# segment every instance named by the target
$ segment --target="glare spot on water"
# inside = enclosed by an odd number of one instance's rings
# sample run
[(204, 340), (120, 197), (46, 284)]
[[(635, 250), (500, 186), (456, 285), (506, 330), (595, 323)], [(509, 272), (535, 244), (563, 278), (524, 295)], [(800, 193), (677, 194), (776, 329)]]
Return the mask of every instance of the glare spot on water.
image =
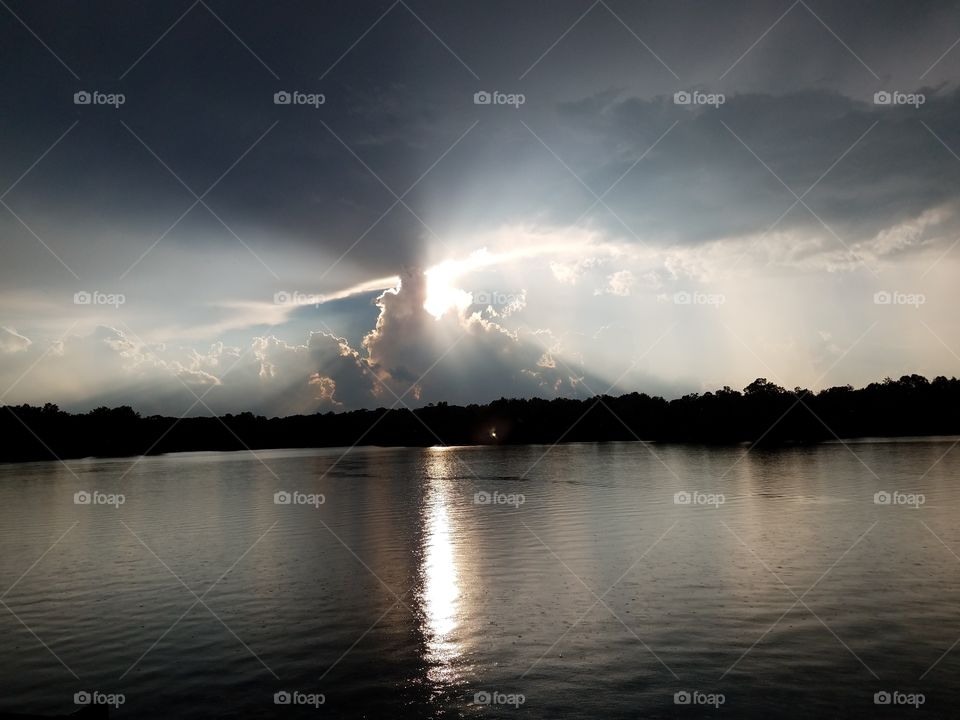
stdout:
[(447, 458), (441, 459), (436, 456), (429, 461), (430, 484), (425, 509), (425, 518), (422, 605), (426, 620), (427, 659), (432, 666), (427, 675), (432, 682), (449, 683), (456, 677), (452, 664), (461, 651), (453, 634), (459, 623), (459, 604), (460, 592), (456, 554), (448, 504), (449, 479), (453, 465)]

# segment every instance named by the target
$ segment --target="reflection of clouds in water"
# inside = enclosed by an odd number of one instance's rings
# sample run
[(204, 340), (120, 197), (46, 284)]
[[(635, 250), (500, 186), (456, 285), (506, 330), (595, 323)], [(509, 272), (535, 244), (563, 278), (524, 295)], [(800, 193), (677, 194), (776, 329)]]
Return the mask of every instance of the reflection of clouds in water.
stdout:
[(457, 559), (454, 548), (448, 504), (448, 480), (453, 474), (455, 461), (440, 449), (431, 449), (427, 464), (428, 489), (424, 507), (425, 529), (422, 575), (421, 605), (426, 618), (424, 630), (427, 640), (427, 659), (431, 666), (427, 676), (435, 683), (448, 682), (454, 679), (453, 661), (461, 652), (452, 635), (458, 626), (460, 588), (458, 584)]

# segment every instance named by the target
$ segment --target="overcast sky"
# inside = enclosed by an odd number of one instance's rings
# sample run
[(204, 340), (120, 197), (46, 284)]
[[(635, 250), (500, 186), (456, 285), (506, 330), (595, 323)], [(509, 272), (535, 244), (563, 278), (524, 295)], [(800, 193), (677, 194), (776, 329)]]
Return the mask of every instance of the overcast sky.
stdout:
[(858, 384), (907, 373), (954, 376), (960, 366), (960, 247), (960, 6), (951, 1), (644, 2), (569, 0), (230, 3), (216, 0), (151, 3), (6, 0), (0, 11), (0, 402), (56, 403), (71, 410), (118, 404), (173, 415), (250, 410), (268, 414), (434, 402), (481, 402), (504, 396), (574, 396), (641, 391), (673, 397), (766, 377), (788, 388)]

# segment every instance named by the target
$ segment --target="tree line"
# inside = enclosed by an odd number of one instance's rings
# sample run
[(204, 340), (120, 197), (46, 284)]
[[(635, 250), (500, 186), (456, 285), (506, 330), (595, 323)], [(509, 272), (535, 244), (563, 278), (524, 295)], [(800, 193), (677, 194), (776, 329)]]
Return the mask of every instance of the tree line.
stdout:
[(636, 392), (615, 397), (603, 395), (585, 399), (502, 399), (483, 405), (456, 406), (441, 402), (411, 410), (403, 407), (266, 418), (247, 412), (216, 417), (190, 417), (142, 416), (130, 407), (100, 407), (85, 413), (67, 413), (54, 404), (5, 406), (0, 414), (0, 461), (23, 461), (94, 456), (126, 456), (187, 451), (327, 447), (361, 445), (410, 446), (618, 441), (636, 440), (705, 443), (806, 443), (857, 437), (960, 434), (960, 379), (911, 375), (854, 388), (848, 385), (811, 392), (798, 387), (790, 391), (760, 377), (741, 391), (726, 388), (671, 400)]

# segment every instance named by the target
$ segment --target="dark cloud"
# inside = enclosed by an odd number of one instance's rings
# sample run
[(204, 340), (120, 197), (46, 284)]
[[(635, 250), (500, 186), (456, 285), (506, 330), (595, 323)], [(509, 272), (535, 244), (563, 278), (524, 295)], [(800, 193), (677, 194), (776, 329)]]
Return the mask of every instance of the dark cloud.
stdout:
[[(18, 110), (3, 117), (7, 182), (12, 182), (75, 120), (75, 129), (7, 200), (68, 264), (105, 277), (120, 275), (194, 201), (192, 195), (120, 123), (126, 123), (194, 192), (201, 194), (249, 150), (205, 201), (279, 275), (287, 252), (298, 252), (325, 267), (345, 253), (340, 270), (359, 279), (422, 261), (426, 246), (452, 243), (465, 223), (512, 221), (534, 209), (570, 221), (595, 200), (518, 121), (523, 120), (599, 195), (677, 119), (681, 124), (606, 200), (637, 234), (681, 242), (709, 237), (711, 224), (722, 232), (748, 232), (774, 218), (788, 195), (717, 121), (724, 120), (799, 194), (876, 119), (882, 125), (817, 188), (825, 215), (841, 224), (846, 214), (861, 222), (875, 202), (902, 216), (915, 210), (928, 185), (939, 188), (926, 202), (945, 199), (950, 159), (916, 121), (922, 119), (956, 147), (956, 93), (937, 85), (955, 81), (956, 56), (948, 54), (922, 82), (919, 77), (950, 44), (941, 25), (957, 14), (950, 2), (912, 3), (909, 14), (897, 3), (747, 3), (722, 7), (695, 3), (610, 4), (592, 9), (554, 48), (553, 43), (584, 13), (583, 3), (409, 3), (293, 3), (271, 8), (176, 3), (134, 9), (127, 4), (11, 3), (11, 7), (63, 61), (65, 67), (8, 12), (0, 18), (6, 56), (0, 86)], [(186, 249), (202, 244), (236, 252), (237, 263), (264, 268), (200, 205), (154, 251), (162, 259), (168, 243)], [(869, 99), (886, 82), (907, 82), (903, 89), (926, 87), (931, 99), (917, 114), (870, 106)], [(729, 102), (716, 113), (691, 114), (669, 102), (674, 90), (696, 87), (727, 92)], [(0, 225), (22, 260), (39, 271), (51, 259), (18, 222), (5, 213)], [(473, 106), (476, 89), (524, 92), (529, 102), (519, 111)], [(126, 102), (119, 110), (73, 106), (72, 93), (82, 88), (125, 93)], [(325, 94), (321, 108), (274, 106), (273, 93), (282, 89)], [(866, 178), (887, 184), (873, 193), (833, 192)], [(790, 11), (724, 78), (719, 77), (790, 7)], [(684, 208), (704, 219), (699, 226), (674, 222)], [(480, 124), (443, 160), (431, 167), (476, 120)], [(429, 169), (403, 202), (385, 211)], [(149, 257), (137, 274), (150, 274)], [(927, 167), (924, 184), (913, 175)], [(92, 247), (101, 264), (89, 263)]]
[(926, 103), (919, 108), (876, 106), (872, 98), (850, 98), (834, 92), (808, 91), (786, 95), (732, 95), (721, 107), (695, 110), (673, 104), (672, 98), (640, 99), (603, 96), (565, 106), (562, 113), (579, 132), (581, 141), (564, 143), (573, 166), (599, 193), (617, 181), (675, 120), (678, 124), (614, 189), (604, 201), (626, 222), (627, 228), (600, 209), (596, 215), (610, 231), (654, 244), (694, 243), (762, 232), (797, 200), (791, 191), (802, 197), (813, 213), (799, 203), (777, 226), (783, 230), (801, 228), (825, 233), (818, 216), (850, 244), (866, 240), (888, 226), (918, 217), (928, 209), (956, 205), (960, 164), (940, 143), (960, 147), (960, 91), (922, 87)]

